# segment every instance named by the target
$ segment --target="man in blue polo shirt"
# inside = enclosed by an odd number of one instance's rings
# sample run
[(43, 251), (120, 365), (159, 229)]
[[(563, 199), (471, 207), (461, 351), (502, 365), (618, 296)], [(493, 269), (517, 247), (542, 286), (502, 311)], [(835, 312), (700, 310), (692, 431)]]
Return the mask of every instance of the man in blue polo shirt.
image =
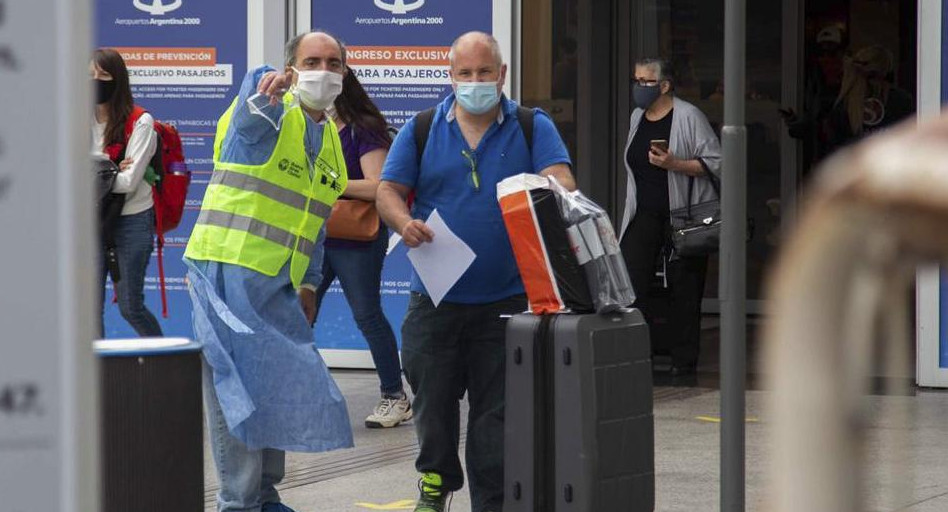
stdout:
[[(468, 422), (466, 460), (473, 512), (500, 512), (503, 504), (503, 443), (505, 355), (504, 346), (505, 322), (500, 316), (525, 311), (527, 301), (497, 200), (496, 184), (507, 177), (526, 172), (553, 176), (566, 188), (575, 189), (568, 153), (550, 117), (538, 110), (533, 117), (533, 146), (529, 149), (517, 119), (517, 104), (501, 94), (507, 71), (497, 41), (487, 33), (469, 32), (454, 41), (449, 55), (454, 93), (437, 106), (422, 159), (418, 162), (413, 119), (399, 132), (385, 163), (377, 196), (378, 209), (386, 223), (398, 232), (410, 248), (432, 241), (434, 235), (424, 222), (436, 208), (446, 223), (477, 254), (474, 262), (436, 308), (415, 272), (412, 277), (412, 295), (402, 330), (403, 367), (414, 394), (415, 422), (420, 449), (415, 468), (422, 474), (421, 493), (415, 512), (443, 512), (449, 494), (463, 487), (464, 475), (459, 458), (459, 401), (466, 391), (470, 407)], [(406, 205), (406, 196), (413, 189), (416, 195), (411, 212)]]

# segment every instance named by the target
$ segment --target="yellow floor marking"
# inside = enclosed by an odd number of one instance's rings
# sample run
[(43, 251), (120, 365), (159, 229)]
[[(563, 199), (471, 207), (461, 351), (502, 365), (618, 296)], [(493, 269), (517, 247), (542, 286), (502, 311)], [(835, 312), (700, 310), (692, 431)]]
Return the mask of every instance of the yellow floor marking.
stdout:
[(355, 503), (356, 506), (371, 510), (412, 510), (415, 505), (415, 500), (409, 500), (402, 500), (386, 504), (362, 503), (364, 502)]
[[(700, 421), (708, 422), (713, 423), (720, 423), (721, 421), (720, 417), (710, 416), (697, 416), (696, 419)], [(759, 419), (755, 417), (747, 417), (745, 421), (748, 423), (758, 423)]]

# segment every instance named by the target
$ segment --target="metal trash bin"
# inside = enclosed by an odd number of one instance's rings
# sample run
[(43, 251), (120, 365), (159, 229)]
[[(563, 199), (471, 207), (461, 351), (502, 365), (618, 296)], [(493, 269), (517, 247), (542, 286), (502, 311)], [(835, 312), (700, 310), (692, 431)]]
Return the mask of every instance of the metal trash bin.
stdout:
[(95, 341), (94, 348), (100, 363), (100, 392), (102, 483), (102, 511), (107, 512), (177, 512), (204, 511), (204, 491), (201, 344), (179, 338), (144, 338)]

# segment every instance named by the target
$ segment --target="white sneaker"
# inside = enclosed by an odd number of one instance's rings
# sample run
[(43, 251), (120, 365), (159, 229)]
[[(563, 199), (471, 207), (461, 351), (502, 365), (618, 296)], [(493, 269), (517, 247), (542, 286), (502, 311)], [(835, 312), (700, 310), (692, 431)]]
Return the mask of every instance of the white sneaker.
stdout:
[(400, 398), (382, 397), (371, 415), (366, 418), (365, 425), (368, 428), (389, 428), (394, 427), (405, 421), (411, 419), (413, 415), (410, 402), (406, 394), (403, 392)]

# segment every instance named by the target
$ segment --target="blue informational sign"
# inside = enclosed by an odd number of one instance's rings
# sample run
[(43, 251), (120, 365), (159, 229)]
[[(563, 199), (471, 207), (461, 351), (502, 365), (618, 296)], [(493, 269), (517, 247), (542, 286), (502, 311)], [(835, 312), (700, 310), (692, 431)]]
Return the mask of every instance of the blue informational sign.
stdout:
[(444, 0), (364, 0), (345, 2), (333, 0), (312, 0), (313, 28), (326, 30), (338, 37), (348, 46), (348, 64), (354, 69), (367, 91), (385, 115), (391, 125), (400, 127), (417, 112), (433, 106), (451, 91), (451, 83), (448, 73), (448, 53), (451, 43), (461, 34), (474, 30), (491, 33), (492, 27), (492, 0), (474, 0), (459, 2), (448, 2)]
[[(490, 33), (492, 29), (492, 0), (447, 1), (443, 0), (362, 0), (342, 2), (337, 0), (312, 0), (312, 28), (331, 32), (348, 46), (348, 62), (369, 94), (392, 126), (399, 128), (417, 112), (434, 106), (451, 92), (451, 82), (448, 72), (448, 52), (454, 39), (465, 32), (476, 30)], [(365, 350), (366, 344), (356, 325), (337, 280), (329, 290), (322, 304), (315, 333), (318, 347), (324, 349)], [(404, 244), (398, 244), (387, 257), (383, 271), (381, 287), (383, 310), (400, 340), (400, 326), (408, 304), (411, 269)]]
[[(157, 119), (176, 126), (181, 136), (188, 168), (193, 173), (186, 210), (180, 226), (165, 235), (164, 265), (169, 315), (167, 319), (160, 318), (161, 306), (156, 254), (151, 258), (145, 283), (146, 304), (159, 319), (165, 336), (192, 337), (191, 307), (185, 283), (186, 270), (181, 259), (213, 168), (213, 141), (217, 120), (232, 100), (246, 71), (247, 53), (247, 3), (242, 0), (96, 0), (95, 5), (96, 46), (116, 48), (123, 56), (129, 68), (134, 99)], [(105, 323), (106, 337), (128, 337), (137, 335), (120, 316), (110, 287), (106, 292)]]

